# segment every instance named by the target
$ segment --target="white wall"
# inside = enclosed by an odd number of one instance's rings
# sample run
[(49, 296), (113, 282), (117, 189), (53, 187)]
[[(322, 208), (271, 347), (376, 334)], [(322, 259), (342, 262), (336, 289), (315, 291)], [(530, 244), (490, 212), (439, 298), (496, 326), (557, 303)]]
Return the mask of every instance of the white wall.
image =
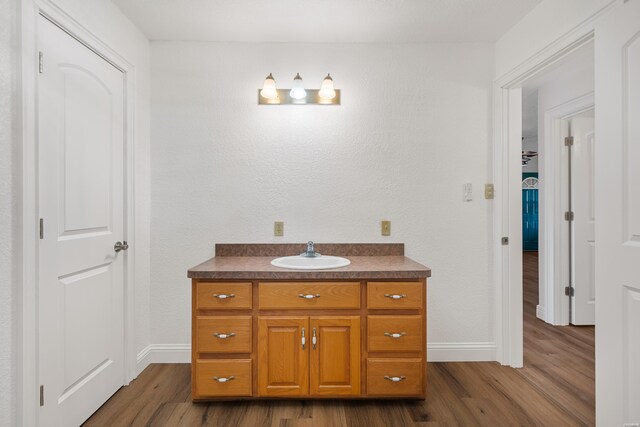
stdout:
[[(490, 343), (494, 341), (491, 311), (492, 289), (488, 276), (488, 232), (490, 203), (482, 198), (482, 187), (487, 179), (493, 49), (489, 44), (260, 44), (152, 42), (152, 331), (153, 344), (190, 344), (190, 282), (186, 277), (186, 269), (212, 256), (215, 242), (404, 242), (408, 256), (434, 269), (428, 292), (428, 335), (430, 343)], [(257, 91), (268, 72), (273, 72), (279, 87), (289, 87), (295, 72), (302, 74), (307, 87), (317, 87), (328, 71), (342, 91), (343, 106), (257, 106)], [(462, 183), (473, 182), (476, 200), (467, 204), (462, 201)], [(392, 238), (380, 237), (379, 220), (392, 220)], [(273, 238), (273, 220), (285, 220), (285, 238)]]
[(16, 397), (16, 352), (17, 344), (15, 326), (18, 261), (17, 253), (18, 249), (17, 230), (18, 222), (17, 211), (17, 181), (15, 171), (17, 163), (17, 146), (16, 142), (17, 118), (15, 105), (16, 97), (16, 2), (9, 0), (0, 0), (0, 426), (15, 426), (17, 402)]
[(68, 13), (86, 27), (108, 45), (135, 66), (134, 76), (135, 80), (135, 174), (135, 236), (131, 243), (131, 250), (135, 251), (135, 339), (137, 352), (143, 350), (149, 343), (149, 330), (150, 308), (149, 304), (150, 284), (150, 242), (150, 114), (149, 101), (150, 95), (149, 70), (150, 50), (148, 41), (141, 31), (124, 16), (118, 7), (109, 0), (53, 0), (52, 2)]
[[(524, 87), (522, 94), (522, 134), (523, 138), (522, 145), (522, 150), (538, 152), (538, 95), (537, 90)], [(527, 165), (522, 167), (522, 173), (538, 173), (538, 157), (533, 157)]]
[(593, 29), (593, 25), (589, 24), (584, 25), (588, 18), (612, 4), (620, 2), (617, 0), (544, 0), (496, 42), (495, 58), (495, 76), (500, 77), (511, 71), (526, 60), (546, 47), (555, 43), (563, 36), (572, 31), (585, 33)]
[[(522, 142), (522, 147), (523, 151), (538, 151), (538, 138), (537, 134), (532, 136), (525, 136)], [(522, 173), (538, 173), (538, 163), (539, 157), (533, 157), (527, 165), (522, 167)]]

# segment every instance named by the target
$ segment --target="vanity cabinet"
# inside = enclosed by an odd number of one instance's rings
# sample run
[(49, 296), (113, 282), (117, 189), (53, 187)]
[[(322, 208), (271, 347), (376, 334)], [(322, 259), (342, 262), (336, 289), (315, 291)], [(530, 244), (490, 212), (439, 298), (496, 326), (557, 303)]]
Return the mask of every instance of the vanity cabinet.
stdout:
[(426, 394), (426, 278), (408, 278), (404, 280), (247, 280), (243, 281), (202, 279), (196, 278), (192, 282), (193, 313), (192, 320), (192, 396), (194, 400), (261, 398), (424, 398)]
[(267, 317), (259, 316), (258, 322), (258, 391), (260, 396), (315, 396), (360, 395), (360, 316), (321, 316), (301, 317), (281, 316)]

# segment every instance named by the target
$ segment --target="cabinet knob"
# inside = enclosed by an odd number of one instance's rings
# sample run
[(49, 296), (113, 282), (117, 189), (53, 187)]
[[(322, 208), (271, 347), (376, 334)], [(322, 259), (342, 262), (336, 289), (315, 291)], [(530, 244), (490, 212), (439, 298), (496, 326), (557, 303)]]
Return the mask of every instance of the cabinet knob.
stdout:
[(225, 383), (234, 379), (235, 379), (235, 376), (232, 375), (228, 377), (216, 377), (218, 376), (213, 377), (213, 379), (220, 383)]
[(310, 299), (315, 299), (320, 298), (321, 295), (319, 294), (298, 294), (299, 298)]
[(384, 294), (384, 297), (390, 298), (391, 299), (396, 300), (404, 298), (406, 298), (406, 294)]
[(404, 376), (384, 376), (384, 380), (385, 379), (392, 382), (399, 382), (404, 380), (407, 378)]
[(405, 332), (395, 333), (393, 333), (385, 332), (384, 335), (391, 338), (396, 339), (398, 339), (407, 334)]
[(221, 339), (226, 339), (232, 337), (234, 337), (236, 334), (232, 332), (228, 333), (213, 333), (213, 337), (214, 336)]
[(305, 349), (306, 341), (305, 332), (305, 328), (302, 328), (301, 333), (301, 343), (303, 351)]
[(214, 294), (212, 295), (214, 298), (221, 299), (225, 299), (234, 298), (235, 296), (235, 294)]

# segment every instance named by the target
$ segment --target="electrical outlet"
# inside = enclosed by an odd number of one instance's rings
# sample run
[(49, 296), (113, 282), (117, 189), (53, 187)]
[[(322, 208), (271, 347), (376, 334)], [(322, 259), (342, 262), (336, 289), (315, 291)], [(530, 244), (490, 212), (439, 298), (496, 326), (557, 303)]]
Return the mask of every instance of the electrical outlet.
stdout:
[(284, 235), (284, 222), (282, 221), (275, 221), (274, 224), (274, 236), (280, 237)]
[(390, 236), (391, 234), (391, 221), (386, 220), (382, 220), (384, 221), (381, 221), (381, 235), (384, 236)]
[(494, 199), (494, 185), (492, 184), (485, 184), (485, 199)]

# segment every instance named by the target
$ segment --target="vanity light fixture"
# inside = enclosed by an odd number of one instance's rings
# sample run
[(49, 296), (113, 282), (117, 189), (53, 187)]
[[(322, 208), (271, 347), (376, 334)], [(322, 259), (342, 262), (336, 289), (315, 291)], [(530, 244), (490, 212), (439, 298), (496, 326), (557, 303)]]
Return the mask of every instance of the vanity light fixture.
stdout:
[(265, 80), (262, 89), (258, 91), (258, 105), (340, 105), (340, 90), (335, 89), (332, 77), (328, 73), (322, 82), (320, 89), (305, 89), (302, 78), (298, 72), (294, 78), (293, 84), (291, 89), (277, 89), (273, 75), (270, 73)]
[(293, 87), (290, 92), (290, 96), (294, 99), (299, 100), (306, 98), (307, 94), (305, 90), (303, 84), (303, 80), (298, 72), (294, 78)]
[(266, 99), (272, 100), (276, 100), (278, 97), (278, 95), (276, 87), (275, 80), (271, 73), (266, 77), (264, 82), (262, 90), (260, 92), (260, 96)]
[(329, 74), (327, 74), (322, 83), (320, 89), (318, 93), (319, 97), (326, 100), (330, 100), (336, 97), (336, 92), (334, 88), (333, 80)]

